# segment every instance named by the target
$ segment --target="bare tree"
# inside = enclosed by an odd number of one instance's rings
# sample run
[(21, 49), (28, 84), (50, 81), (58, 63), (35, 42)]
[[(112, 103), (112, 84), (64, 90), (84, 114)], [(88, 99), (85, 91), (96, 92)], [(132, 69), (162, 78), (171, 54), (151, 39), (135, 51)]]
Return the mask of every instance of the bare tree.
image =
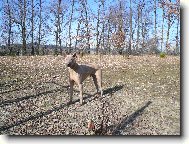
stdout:
[(83, 52), (84, 48), (86, 52), (86, 49), (89, 54), (90, 52), (90, 46), (91, 30), (91, 24), (88, 22), (90, 22), (90, 18), (89, 9), (87, 4), (87, 0), (80, 0), (78, 4), (79, 8), (78, 7), (77, 11), (79, 14), (78, 20), (77, 33), (76, 39), (75, 48), (77, 47)]
[(128, 55), (132, 54), (131, 53), (132, 45), (132, 0), (130, 0), (130, 35), (129, 33), (130, 38), (129, 42)]
[(105, 45), (105, 0), (101, 0), (102, 8), (102, 17), (101, 15), (102, 23), (101, 21), (102, 25), (102, 28), (100, 40), (102, 40), (102, 42), (101, 46), (104, 48), (105, 47), (104, 43)]
[(62, 54), (61, 41), (60, 35), (61, 31), (60, 20), (60, 14), (62, 13), (61, 10), (61, 6), (60, 8), (61, 4), (61, 0), (58, 0), (58, 9), (56, 10), (58, 10), (57, 14), (57, 18), (56, 29), (57, 27), (56, 34), (56, 46), (57, 48), (57, 43), (59, 43), (60, 53), (61, 54)]
[(56, 46), (54, 50), (54, 54), (58, 54), (58, 53), (62, 54), (62, 43), (61, 39), (62, 29), (63, 19), (65, 14), (67, 10), (67, 7), (65, 3), (63, 2), (65, 1), (59, 0), (57, 1), (52, 1), (51, 4), (52, 21), (53, 22), (54, 22), (55, 31), (54, 32), (55, 36), (55, 40)]
[(54, 19), (52, 23), (50, 16), (51, 18), (51, 15), (49, 13), (49, 9), (51, 9), (51, 5), (49, 8), (49, 5), (44, 3), (46, 2), (42, 0), (38, 0), (40, 1), (36, 4), (38, 6), (35, 12), (37, 16), (36, 20), (38, 21), (35, 22), (36, 24), (34, 31), (36, 32), (36, 39), (37, 45), (35, 49), (35, 52), (37, 55), (42, 54), (42, 55), (45, 54), (45, 50), (44, 52), (46, 46), (41, 47), (42, 43), (46, 43), (47, 40), (48, 42), (48, 37), (49, 33), (51, 36), (52, 29), (53, 29), (51, 25), (54, 21)]
[(170, 45), (169, 41), (170, 33), (170, 29), (173, 24), (175, 21), (175, 15), (177, 12), (176, 5), (172, 2), (170, 1), (172, 0), (170, 0), (164, 4), (166, 4), (166, 10), (167, 8), (166, 15), (167, 16), (165, 16), (167, 20), (167, 30), (166, 45), (166, 52), (169, 52)]
[(157, 25), (156, 27), (157, 23), (157, 13), (156, 15), (157, 11), (157, 6), (156, 2), (157, 4), (156, 0), (154, 0), (154, 31), (155, 37), (154, 35), (155, 39), (155, 43), (157, 40)]
[(75, 49), (76, 50), (78, 42), (79, 38), (80, 40), (79, 34), (81, 22), (81, 20), (78, 20), (77, 30), (76, 28), (77, 31), (76, 32), (75, 47), (74, 46)]
[(176, 7), (175, 11), (177, 22), (177, 27), (176, 25), (177, 32), (175, 37), (176, 41), (175, 53), (178, 54), (179, 52), (179, 44), (180, 36), (179, 38), (180, 28), (179, 30), (180, 26), (179, 28), (180, 24), (180, 0), (177, 0), (176, 3)]
[(89, 22), (89, 18), (87, 8), (87, 0), (82, 0), (82, 4), (84, 9), (85, 17), (85, 23), (86, 31), (87, 43), (86, 44), (88, 49), (88, 53), (90, 53), (90, 41), (89, 43), (90, 39), (90, 35)]
[(39, 53), (41, 42), (41, 36), (42, 22), (42, 0), (39, 0), (39, 21), (38, 34), (38, 43), (37, 47), (36, 54), (39, 55)]
[(144, 17), (143, 19), (144, 15), (145, 4), (144, 0), (142, 0), (142, 4), (141, 13), (141, 23), (142, 27), (141, 25), (142, 29), (142, 51), (144, 51)]
[(160, 3), (160, 7), (161, 7), (163, 12), (162, 15), (162, 20), (163, 18), (162, 24), (161, 37), (161, 52), (162, 52), (164, 40), (164, 27), (165, 13), (165, 0), (160, 0), (159, 3)]
[(32, 13), (31, 22), (31, 26), (32, 24), (31, 29), (31, 39), (32, 37), (31, 43), (31, 47), (32, 51), (31, 49), (31, 54), (34, 55), (34, 0), (31, 0)]
[[(13, 21), (12, 19), (13, 15), (12, 4), (11, 6), (12, 1), (10, 0), (6, 0), (6, 1), (3, 6), (2, 9), (3, 7), (3, 16), (4, 16), (2, 20), (3, 20), (2, 25), (2, 31), (3, 29), (2, 37), (4, 37), (5, 41), (6, 41), (9, 52), (9, 56), (12, 52), (12, 49), (11, 42), (13, 30), (12, 31), (13, 25)], [(8, 34), (8, 35), (6, 38), (5, 35)]]
[(98, 55), (100, 42), (99, 37), (99, 33), (100, 19), (100, 9), (101, 5), (99, 2), (98, 6), (98, 10), (97, 19), (96, 32), (96, 55), (97, 53)]
[(98, 3), (98, 9), (97, 16), (96, 31), (96, 54), (100, 53), (99, 52), (100, 44), (104, 49), (105, 41), (105, 20), (106, 22), (105, 15), (105, 0), (99, 0)]
[(27, 26), (26, 21), (27, 23), (26, 19), (27, 21), (27, 1), (25, 0), (21, 0), (17, 1), (13, 1), (13, 10), (14, 14), (12, 18), (13, 20), (16, 24), (20, 32), (21, 36), (22, 44), (22, 48), (18, 51), (20, 51), (19, 54), (22, 55), (26, 55), (26, 40), (27, 36), (26, 38), (27, 34), (26, 27)]
[(83, 12), (83, 8), (79, 2), (78, 5), (79, 3), (79, 8), (75, 10), (77, 10), (77, 13), (79, 13), (79, 17), (77, 19), (77, 23), (78, 21), (77, 26), (75, 40), (75, 48), (74, 46), (75, 52), (77, 47), (78, 47), (78, 43), (80, 43), (80, 40), (81, 42), (84, 37), (82, 39), (82, 35), (80, 33), (82, 28), (83, 18), (84, 20)]
[(73, 17), (74, 7), (75, 0), (72, 0), (71, 9), (71, 11), (69, 23), (69, 33), (68, 31), (69, 39), (69, 54), (70, 52), (70, 51), (72, 43), (71, 30), (71, 26)]
[[(169, 36), (171, 24), (171, 14), (170, 11), (169, 13), (170, 9), (168, 5), (167, 3), (167, 10), (168, 8), (167, 15), (167, 31), (166, 44), (166, 52), (168, 52), (169, 46)], [(171, 2), (171, 0), (168, 1)]]
[(138, 3), (137, 8), (137, 42), (136, 51), (138, 51), (139, 47), (139, 43), (140, 29), (140, 19), (141, 11), (141, 7), (140, 3)]
[(20, 53), (18, 54), (22, 55), (26, 55), (26, 18), (27, 14), (26, 16), (27, 12), (27, 1), (25, 0), (21, 0), (17, 1), (14, 1), (14, 13), (15, 13), (13, 18), (15, 23), (16, 23), (18, 27), (21, 32), (22, 46), (21, 50), (20, 48)]
[(111, 51), (111, 40), (112, 28), (111, 17), (113, 12), (111, 8), (112, 7), (110, 7), (107, 12), (105, 18), (106, 16), (106, 23), (105, 28), (106, 26), (106, 32), (105, 32), (107, 36), (106, 40), (106, 44), (107, 50), (110, 55)]
[[(111, 29), (110, 22), (110, 18), (108, 16), (108, 22), (107, 20), (108, 25), (107, 38), (107, 47), (110, 55), (111, 48), (110, 47), (110, 33)], [(110, 11), (110, 13), (111, 13), (111, 12)]]

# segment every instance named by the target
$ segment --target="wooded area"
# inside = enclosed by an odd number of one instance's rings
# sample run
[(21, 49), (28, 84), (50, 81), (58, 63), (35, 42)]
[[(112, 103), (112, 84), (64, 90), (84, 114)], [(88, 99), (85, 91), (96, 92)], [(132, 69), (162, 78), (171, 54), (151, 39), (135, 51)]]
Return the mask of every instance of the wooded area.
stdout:
[(118, 0), (114, 1), (102, 0), (40, 0), (3, 0), (1, 8), (1, 27), (0, 32), (1, 36), (0, 41), (0, 55), (37, 55), (56, 54), (69, 53), (73, 51), (88, 53), (100, 54), (131, 54), (135, 55), (144, 54), (157, 54), (161, 52), (164, 52), (168, 54), (180, 54), (180, 0)]

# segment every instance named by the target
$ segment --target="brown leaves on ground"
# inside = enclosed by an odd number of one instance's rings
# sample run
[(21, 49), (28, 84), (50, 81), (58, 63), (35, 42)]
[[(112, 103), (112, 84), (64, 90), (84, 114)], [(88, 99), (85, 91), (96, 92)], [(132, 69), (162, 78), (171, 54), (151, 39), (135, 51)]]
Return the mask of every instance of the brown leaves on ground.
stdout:
[[(122, 56), (110, 55), (102, 56), (102, 61), (98, 60), (100, 56), (92, 55), (87, 55), (81, 58), (77, 58), (79, 63), (95, 63), (101, 65), (103, 72), (103, 87), (104, 93), (103, 97), (95, 96), (95, 87), (90, 76), (84, 83), (84, 90), (85, 104), (79, 108), (78, 104), (79, 100), (77, 86), (74, 87), (74, 102), (70, 105), (65, 104), (69, 100), (68, 89), (68, 74), (67, 69), (64, 64), (64, 57), (60, 56), (39, 56), (7, 57), (0, 57), (0, 134), (18, 135), (25, 134), (37, 135), (40, 134), (44, 135), (48, 134), (57, 135), (88, 135), (89, 121), (90, 119), (97, 130), (102, 126), (102, 122), (104, 119), (103, 128), (108, 134), (119, 135), (180, 135), (180, 57), (172, 56), (168, 56), (165, 58), (160, 58), (157, 56), (132, 56), (128, 59)], [(102, 110), (103, 103), (106, 107)]]

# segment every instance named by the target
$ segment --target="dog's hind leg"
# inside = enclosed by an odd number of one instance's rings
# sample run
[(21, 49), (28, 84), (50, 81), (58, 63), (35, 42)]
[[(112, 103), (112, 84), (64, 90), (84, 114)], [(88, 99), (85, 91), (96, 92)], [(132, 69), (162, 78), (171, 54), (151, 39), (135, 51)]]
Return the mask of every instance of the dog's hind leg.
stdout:
[(102, 72), (100, 68), (95, 74), (97, 82), (101, 95), (102, 96), (103, 95), (102, 86)]
[(97, 82), (97, 79), (95, 74), (90, 75), (92, 76), (94, 83), (98, 94), (99, 90)]

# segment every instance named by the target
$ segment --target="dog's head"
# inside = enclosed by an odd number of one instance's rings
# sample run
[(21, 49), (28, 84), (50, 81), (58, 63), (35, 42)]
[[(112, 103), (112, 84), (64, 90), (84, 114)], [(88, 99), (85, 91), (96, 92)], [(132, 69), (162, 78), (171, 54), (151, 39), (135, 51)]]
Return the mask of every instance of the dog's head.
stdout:
[(76, 62), (77, 54), (75, 53), (72, 55), (67, 55), (65, 59), (65, 63), (67, 67), (72, 67)]

